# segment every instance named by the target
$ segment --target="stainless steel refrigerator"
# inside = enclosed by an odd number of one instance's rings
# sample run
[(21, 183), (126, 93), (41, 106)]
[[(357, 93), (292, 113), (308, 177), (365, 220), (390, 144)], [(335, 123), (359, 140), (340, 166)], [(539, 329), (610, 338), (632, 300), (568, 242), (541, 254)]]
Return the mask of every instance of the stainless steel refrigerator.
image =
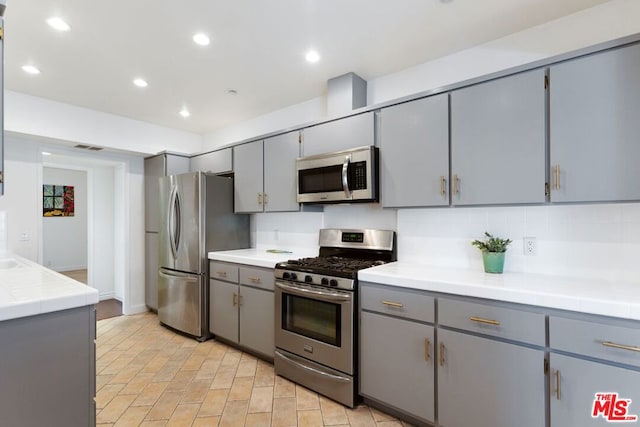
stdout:
[(207, 281), (208, 262), (207, 254), (211, 251), (245, 248), (250, 246), (249, 215), (234, 215), (233, 202), (233, 178), (195, 172), (160, 178), (160, 208), (161, 226), (159, 236), (158, 307), (158, 314), (160, 322), (165, 325), (201, 340), (208, 339), (209, 299), (209, 289)]

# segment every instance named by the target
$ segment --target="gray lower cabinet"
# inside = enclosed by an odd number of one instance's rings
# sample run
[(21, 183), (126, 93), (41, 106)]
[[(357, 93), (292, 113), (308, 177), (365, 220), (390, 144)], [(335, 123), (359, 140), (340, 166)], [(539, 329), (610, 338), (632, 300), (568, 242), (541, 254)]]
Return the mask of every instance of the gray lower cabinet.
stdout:
[(640, 132), (640, 87), (637, 80), (640, 73), (640, 43), (630, 46), (611, 50), (572, 60), (550, 67), (550, 178), (552, 202), (576, 202), (640, 200), (640, 170), (637, 166), (640, 158), (640, 143), (638, 139)]
[(381, 199), (383, 207), (445, 206), (449, 204), (449, 110), (449, 101), (447, 93), (381, 109), (379, 120), (379, 132)]
[[(569, 315), (563, 314), (549, 316), (549, 338), (550, 356), (549, 385), (551, 421), (550, 427), (559, 427), (605, 426), (625, 420), (616, 420), (616, 416), (638, 416), (636, 423), (640, 423), (640, 324), (634, 321), (573, 314)], [(626, 412), (613, 404), (618, 399), (620, 405), (625, 398), (631, 400)], [(598, 393), (610, 395), (608, 397), (596, 398)], [(611, 398), (612, 392), (617, 394), (615, 398)]]
[(391, 317), (375, 313), (362, 312), (360, 323), (360, 394), (365, 397), (374, 399), (426, 422), (434, 422), (434, 416), (434, 327), (425, 324)]
[(2, 321), (0, 323), (0, 423), (4, 426), (46, 426), (51, 427), (96, 426), (96, 409), (95, 405), (96, 385), (96, 354), (95, 350), (96, 328), (95, 306), (91, 305), (56, 312)]
[(189, 171), (194, 172), (199, 171), (216, 174), (233, 172), (232, 152), (232, 148), (226, 148), (224, 149), (215, 151), (191, 157), (189, 160)]
[(439, 328), (437, 332), (438, 338), (437, 354), (438, 366), (438, 422), (441, 427), (510, 427), (514, 426), (529, 427), (545, 427), (545, 375), (544, 371), (545, 351)]
[(240, 321), (240, 340), (243, 345), (271, 358), (274, 356), (274, 292), (272, 291), (240, 285), (240, 306), (239, 311)]
[(274, 271), (270, 269), (213, 261), (210, 264), (210, 319), (209, 330), (215, 335), (269, 359), (273, 359), (274, 353)]
[(360, 394), (366, 398), (397, 410), (414, 420), (430, 423), (435, 421), (435, 339), (434, 335), (435, 307), (434, 298), (423, 292), (363, 282), (359, 289), (360, 317), (359, 340), (359, 386)]
[(300, 153), (299, 131), (294, 131), (288, 133), (241, 145), (234, 147), (234, 189), (235, 211), (239, 213), (296, 211), (300, 208), (296, 198), (296, 178), (295, 161)]
[[(621, 367), (608, 365), (578, 358), (552, 353), (550, 357), (550, 427), (569, 427), (602, 426), (611, 425), (611, 421), (620, 422), (624, 420), (616, 420), (616, 415), (621, 417), (637, 415), (636, 422), (640, 424), (640, 371), (627, 369)], [(613, 402), (605, 398), (599, 399), (599, 407), (594, 419), (594, 407), (597, 393), (606, 394), (617, 393), (616, 400), (631, 399), (631, 404), (627, 405), (627, 411), (612, 407)], [(609, 421), (608, 416), (614, 417)]]
[(239, 287), (237, 283), (229, 283), (218, 280), (210, 279), (210, 331), (215, 335), (235, 343), (239, 343), (239, 317), (238, 313)]
[(538, 69), (479, 84), (451, 92), (451, 192), (453, 205), (515, 204), (526, 203), (544, 203), (546, 199), (545, 192), (545, 121), (546, 109), (545, 104), (544, 69)]
[(159, 242), (159, 234), (155, 232), (145, 232), (145, 300), (146, 306), (156, 311), (158, 307), (158, 282), (159, 260), (158, 256)]
[(307, 156), (321, 154), (355, 148), (357, 147), (374, 145), (374, 112), (368, 112), (316, 125), (303, 130), (303, 142), (302, 155)]

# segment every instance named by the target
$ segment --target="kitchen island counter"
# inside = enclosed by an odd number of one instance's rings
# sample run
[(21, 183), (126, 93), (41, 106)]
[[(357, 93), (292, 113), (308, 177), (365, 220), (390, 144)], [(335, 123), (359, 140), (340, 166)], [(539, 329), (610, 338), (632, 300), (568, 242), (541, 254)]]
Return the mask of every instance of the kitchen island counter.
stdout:
[(97, 290), (61, 274), (48, 269), (36, 263), (14, 255), (5, 255), (0, 258), (0, 321), (48, 313), (95, 304), (99, 301), (99, 295)]
[(518, 273), (489, 274), (482, 271), (435, 267), (403, 262), (395, 262), (359, 271), (359, 281), (369, 282), (442, 293), (524, 304), (535, 306), (629, 319), (640, 320), (640, 282), (632, 282), (565, 277), (538, 274)]
[(242, 249), (225, 251), (209, 252), (208, 256), (209, 260), (228, 262), (266, 268), (274, 268), (277, 263), (293, 259), (318, 256), (318, 248), (305, 248), (289, 249), (278, 252), (267, 252), (270, 251), (278, 251), (278, 249), (263, 247), (256, 248)]

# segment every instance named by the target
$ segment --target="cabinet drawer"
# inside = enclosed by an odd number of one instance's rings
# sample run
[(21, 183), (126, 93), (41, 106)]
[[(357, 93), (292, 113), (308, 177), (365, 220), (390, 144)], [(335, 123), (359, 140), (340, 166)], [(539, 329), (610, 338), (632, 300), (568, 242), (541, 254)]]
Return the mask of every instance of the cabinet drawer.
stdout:
[(618, 324), (609, 324), (583, 320), (570, 319), (556, 316), (550, 316), (549, 323), (550, 347), (555, 350), (560, 350), (607, 360), (634, 366), (640, 367), (640, 321), (636, 324), (630, 322), (624, 325)]
[(239, 270), (240, 284), (270, 290), (274, 290), (274, 270), (272, 269), (249, 267), (245, 267), (241, 266)]
[(234, 264), (227, 263), (221, 262), (215, 262), (211, 261), (210, 264), (210, 269), (209, 274), (211, 279), (216, 279), (236, 283), (238, 282), (238, 266)]
[(545, 346), (545, 314), (536, 313), (486, 304), (441, 298), (438, 299), (438, 323), (441, 325), (516, 341)]
[(361, 308), (363, 309), (416, 320), (433, 323), (435, 319), (435, 313), (434, 298), (419, 291), (403, 288), (394, 288), (368, 283), (362, 283), (360, 286), (360, 300)]

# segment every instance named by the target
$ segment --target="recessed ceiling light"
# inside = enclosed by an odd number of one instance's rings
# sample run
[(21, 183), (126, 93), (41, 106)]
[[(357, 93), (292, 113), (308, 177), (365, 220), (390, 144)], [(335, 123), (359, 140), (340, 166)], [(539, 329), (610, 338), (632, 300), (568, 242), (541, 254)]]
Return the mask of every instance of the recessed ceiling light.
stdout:
[(48, 156), (52, 154), (53, 153), (43, 151), (43, 152), (40, 153), (43, 155)]
[(228, 89), (227, 92), (228, 94), (233, 95), (237, 95), (238, 93), (238, 91), (234, 89)]
[(317, 62), (320, 60), (320, 56), (317, 51), (313, 50), (311, 50), (306, 53), (305, 58), (308, 62), (313, 63)]
[(32, 65), (26, 65), (22, 66), (22, 68), (23, 71), (29, 74), (34, 75), (40, 74), (40, 70), (36, 67)]
[(143, 88), (147, 87), (148, 85), (147, 81), (141, 78), (137, 78), (133, 80), (133, 83), (137, 86)]
[(197, 44), (201, 46), (206, 46), (210, 44), (210, 40), (208, 36), (206, 34), (202, 33), (195, 33), (193, 37), (193, 41)]
[(55, 29), (59, 31), (69, 31), (71, 27), (65, 21), (58, 17), (52, 17), (48, 19), (47, 20), (48, 25)]
[(184, 108), (178, 113), (184, 118), (186, 118), (190, 116), (190, 112), (185, 108)]

